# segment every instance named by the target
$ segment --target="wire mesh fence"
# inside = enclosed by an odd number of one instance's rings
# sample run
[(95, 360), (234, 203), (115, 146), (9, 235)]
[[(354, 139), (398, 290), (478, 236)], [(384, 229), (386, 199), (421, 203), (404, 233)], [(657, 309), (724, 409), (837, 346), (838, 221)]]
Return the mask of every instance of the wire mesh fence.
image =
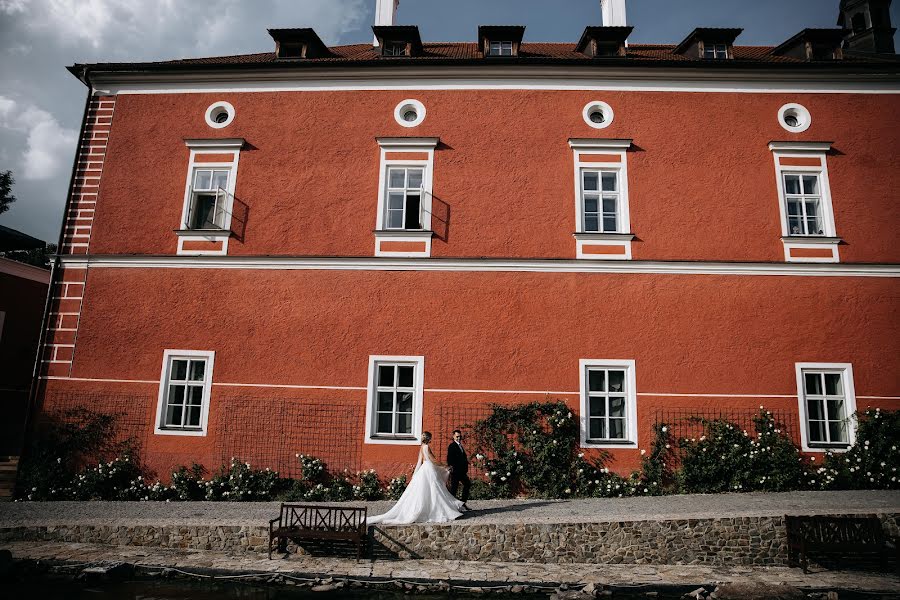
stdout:
[(362, 433), (364, 429), (364, 406), (358, 403), (343, 401), (313, 401), (301, 399), (280, 399), (241, 396), (222, 398), (217, 426), (216, 452), (222, 465), (226, 465), (235, 458), (259, 468), (270, 468), (279, 472), (282, 476), (295, 478), (301, 475), (300, 463), (296, 454), (312, 455), (324, 461), (331, 473), (347, 469), (353, 472), (360, 470), (362, 449)]
[(45, 396), (39, 421), (52, 419), (61, 422), (76, 424), (83, 423), (94, 416), (111, 416), (110, 442), (116, 444), (128, 443), (137, 453), (145, 446), (148, 433), (148, 408), (153, 400), (150, 396), (118, 393), (90, 391), (50, 391)]
[[(432, 432), (435, 439), (431, 446), (443, 452), (452, 440), (452, 432), (456, 429), (460, 429), (463, 435), (463, 444), (471, 461), (476, 450), (475, 443), (472, 434), (474, 426), (478, 421), (488, 418), (498, 404), (474, 401), (476, 402), (463, 402), (449, 403), (439, 406), (438, 415), (439, 431)], [(521, 401), (514, 403), (505, 403), (499, 406), (510, 407), (525, 404), (529, 401)], [(494, 458), (489, 448), (477, 448), (490, 458)], [(514, 434), (508, 434), (507, 438), (513, 438)], [(468, 446), (465, 444), (468, 439)]]
[[(677, 442), (684, 440), (698, 440), (703, 436), (708, 434), (707, 425), (714, 421), (723, 421), (731, 424), (755, 438), (757, 433), (756, 419), (761, 415), (759, 409), (703, 409), (695, 407), (683, 407), (681, 408), (668, 408), (656, 411), (654, 415), (654, 424), (667, 426), (669, 435)], [(796, 412), (786, 409), (768, 410), (775, 424), (775, 428), (799, 446), (800, 442), (799, 418)], [(676, 444), (675, 460), (676, 464), (680, 459)]]

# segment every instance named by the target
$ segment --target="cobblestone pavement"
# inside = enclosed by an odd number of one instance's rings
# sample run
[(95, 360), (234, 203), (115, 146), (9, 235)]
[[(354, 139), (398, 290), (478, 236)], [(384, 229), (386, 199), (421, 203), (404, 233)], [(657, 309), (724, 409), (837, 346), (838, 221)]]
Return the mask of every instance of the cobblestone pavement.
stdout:
[(895, 594), (900, 588), (900, 577), (896, 574), (820, 570), (805, 575), (802, 570), (783, 567), (742, 567), (526, 564), (520, 563), (444, 561), (432, 560), (375, 561), (302, 556), (294, 554), (269, 561), (265, 556), (232, 555), (208, 551), (192, 551), (59, 543), (13, 542), (5, 545), (16, 559), (55, 561), (84, 566), (104, 562), (125, 562), (141, 566), (145, 572), (160, 568), (172, 568), (186, 573), (225, 576), (251, 573), (288, 575), (303, 579), (323, 578), (368, 580), (445, 581), (456, 584), (509, 585), (515, 584), (555, 587), (561, 584), (575, 585), (591, 583), (613, 586), (656, 587), (670, 585), (708, 585), (726, 583), (785, 585), (811, 590), (843, 589)]
[[(832, 492), (749, 493), (740, 494), (684, 495), (611, 499), (470, 501), (472, 511), (456, 522), (461, 524), (556, 523), (571, 523), (752, 516), (775, 516), (789, 514), (839, 514), (889, 512), (900, 513), (900, 491), (838, 491)], [(0, 504), (0, 527), (91, 524), (122, 525), (244, 525), (265, 526), (278, 512), (278, 503), (174, 502), (17, 502)], [(350, 502), (348, 506), (366, 505), (371, 515), (383, 513), (391, 506), (391, 502)]]

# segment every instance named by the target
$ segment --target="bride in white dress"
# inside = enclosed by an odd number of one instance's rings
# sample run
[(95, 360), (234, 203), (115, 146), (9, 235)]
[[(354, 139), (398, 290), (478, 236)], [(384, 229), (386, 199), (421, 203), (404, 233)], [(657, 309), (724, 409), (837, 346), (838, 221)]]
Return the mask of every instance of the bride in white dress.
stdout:
[(419, 522), (446, 522), (456, 519), (462, 515), (461, 509), (463, 502), (452, 496), (446, 486), (449, 475), (447, 468), (438, 464), (428, 445), (432, 437), (430, 432), (423, 432), (422, 441), (415, 469), (409, 484), (396, 504), (387, 513), (367, 518), (367, 524), (382, 523), (388, 525), (395, 525)]

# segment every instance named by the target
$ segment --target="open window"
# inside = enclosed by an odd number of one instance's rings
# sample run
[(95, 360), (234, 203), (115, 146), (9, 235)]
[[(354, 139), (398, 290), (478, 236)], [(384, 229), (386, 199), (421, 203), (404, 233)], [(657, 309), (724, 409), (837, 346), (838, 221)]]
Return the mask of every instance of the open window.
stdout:
[(375, 236), (376, 246), (375, 255), (405, 257), (430, 256), (432, 235), (431, 219), (433, 168), (434, 150), (438, 142), (437, 138), (379, 138), (378, 142), (381, 150), (379, 189)]
[(218, 140), (185, 140), (190, 152), (181, 221), (176, 233), (178, 237), (178, 254), (218, 255), (227, 254), (227, 247), (232, 234), (233, 215), (235, 207), (235, 188), (240, 154), (244, 139), (222, 139)]

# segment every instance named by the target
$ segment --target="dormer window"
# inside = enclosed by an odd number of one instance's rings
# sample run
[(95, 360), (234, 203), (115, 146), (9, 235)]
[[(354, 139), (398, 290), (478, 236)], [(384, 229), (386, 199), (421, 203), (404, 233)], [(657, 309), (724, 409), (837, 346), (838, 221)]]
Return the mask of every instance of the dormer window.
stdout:
[(836, 29), (805, 29), (796, 34), (772, 50), (771, 54), (775, 56), (783, 56), (806, 61), (839, 60), (843, 58), (841, 46), (843, 38), (843, 30), (835, 28)]
[(479, 47), (484, 57), (518, 57), (520, 54), (521, 41), (524, 34), (525, 26), (479, 26), (478, 31)]
[(422, 54), (423, 46), (417, 26), (405, 25), (401, 26), (393, 25), (377, 25), (372, 28), (379, 46), (381, 57), (414, 57)]
[(587, 26), (584, 31), (579, 41), (576, 45), (575, 51), (592, 58), (611, 57), (626, 57), (626, 40), (634, 28), (630, 26)]
[(723, 43), (704, 44), (703, 59), (721, 59), (723, 60), (728, 58), (727, 45)]
[(734, 58), (733, 45), (736, 38), (743, 30), (739, 28), (696, 28), (674, 49), (672, 53), (696, 60), (729, 60)]
[(495, 42), (491, 41), (489, 45), (489, 55), (494, 56), (513, 56), (513, 41), (499, 41)]
[(325, 57), (331, 55), (328, 49), (312, 28), (293, 28), (289, 29), (269, 29), (268, 32), (275, 42), (275, 52), (277, 60), (290, 59), (304, 59)]

